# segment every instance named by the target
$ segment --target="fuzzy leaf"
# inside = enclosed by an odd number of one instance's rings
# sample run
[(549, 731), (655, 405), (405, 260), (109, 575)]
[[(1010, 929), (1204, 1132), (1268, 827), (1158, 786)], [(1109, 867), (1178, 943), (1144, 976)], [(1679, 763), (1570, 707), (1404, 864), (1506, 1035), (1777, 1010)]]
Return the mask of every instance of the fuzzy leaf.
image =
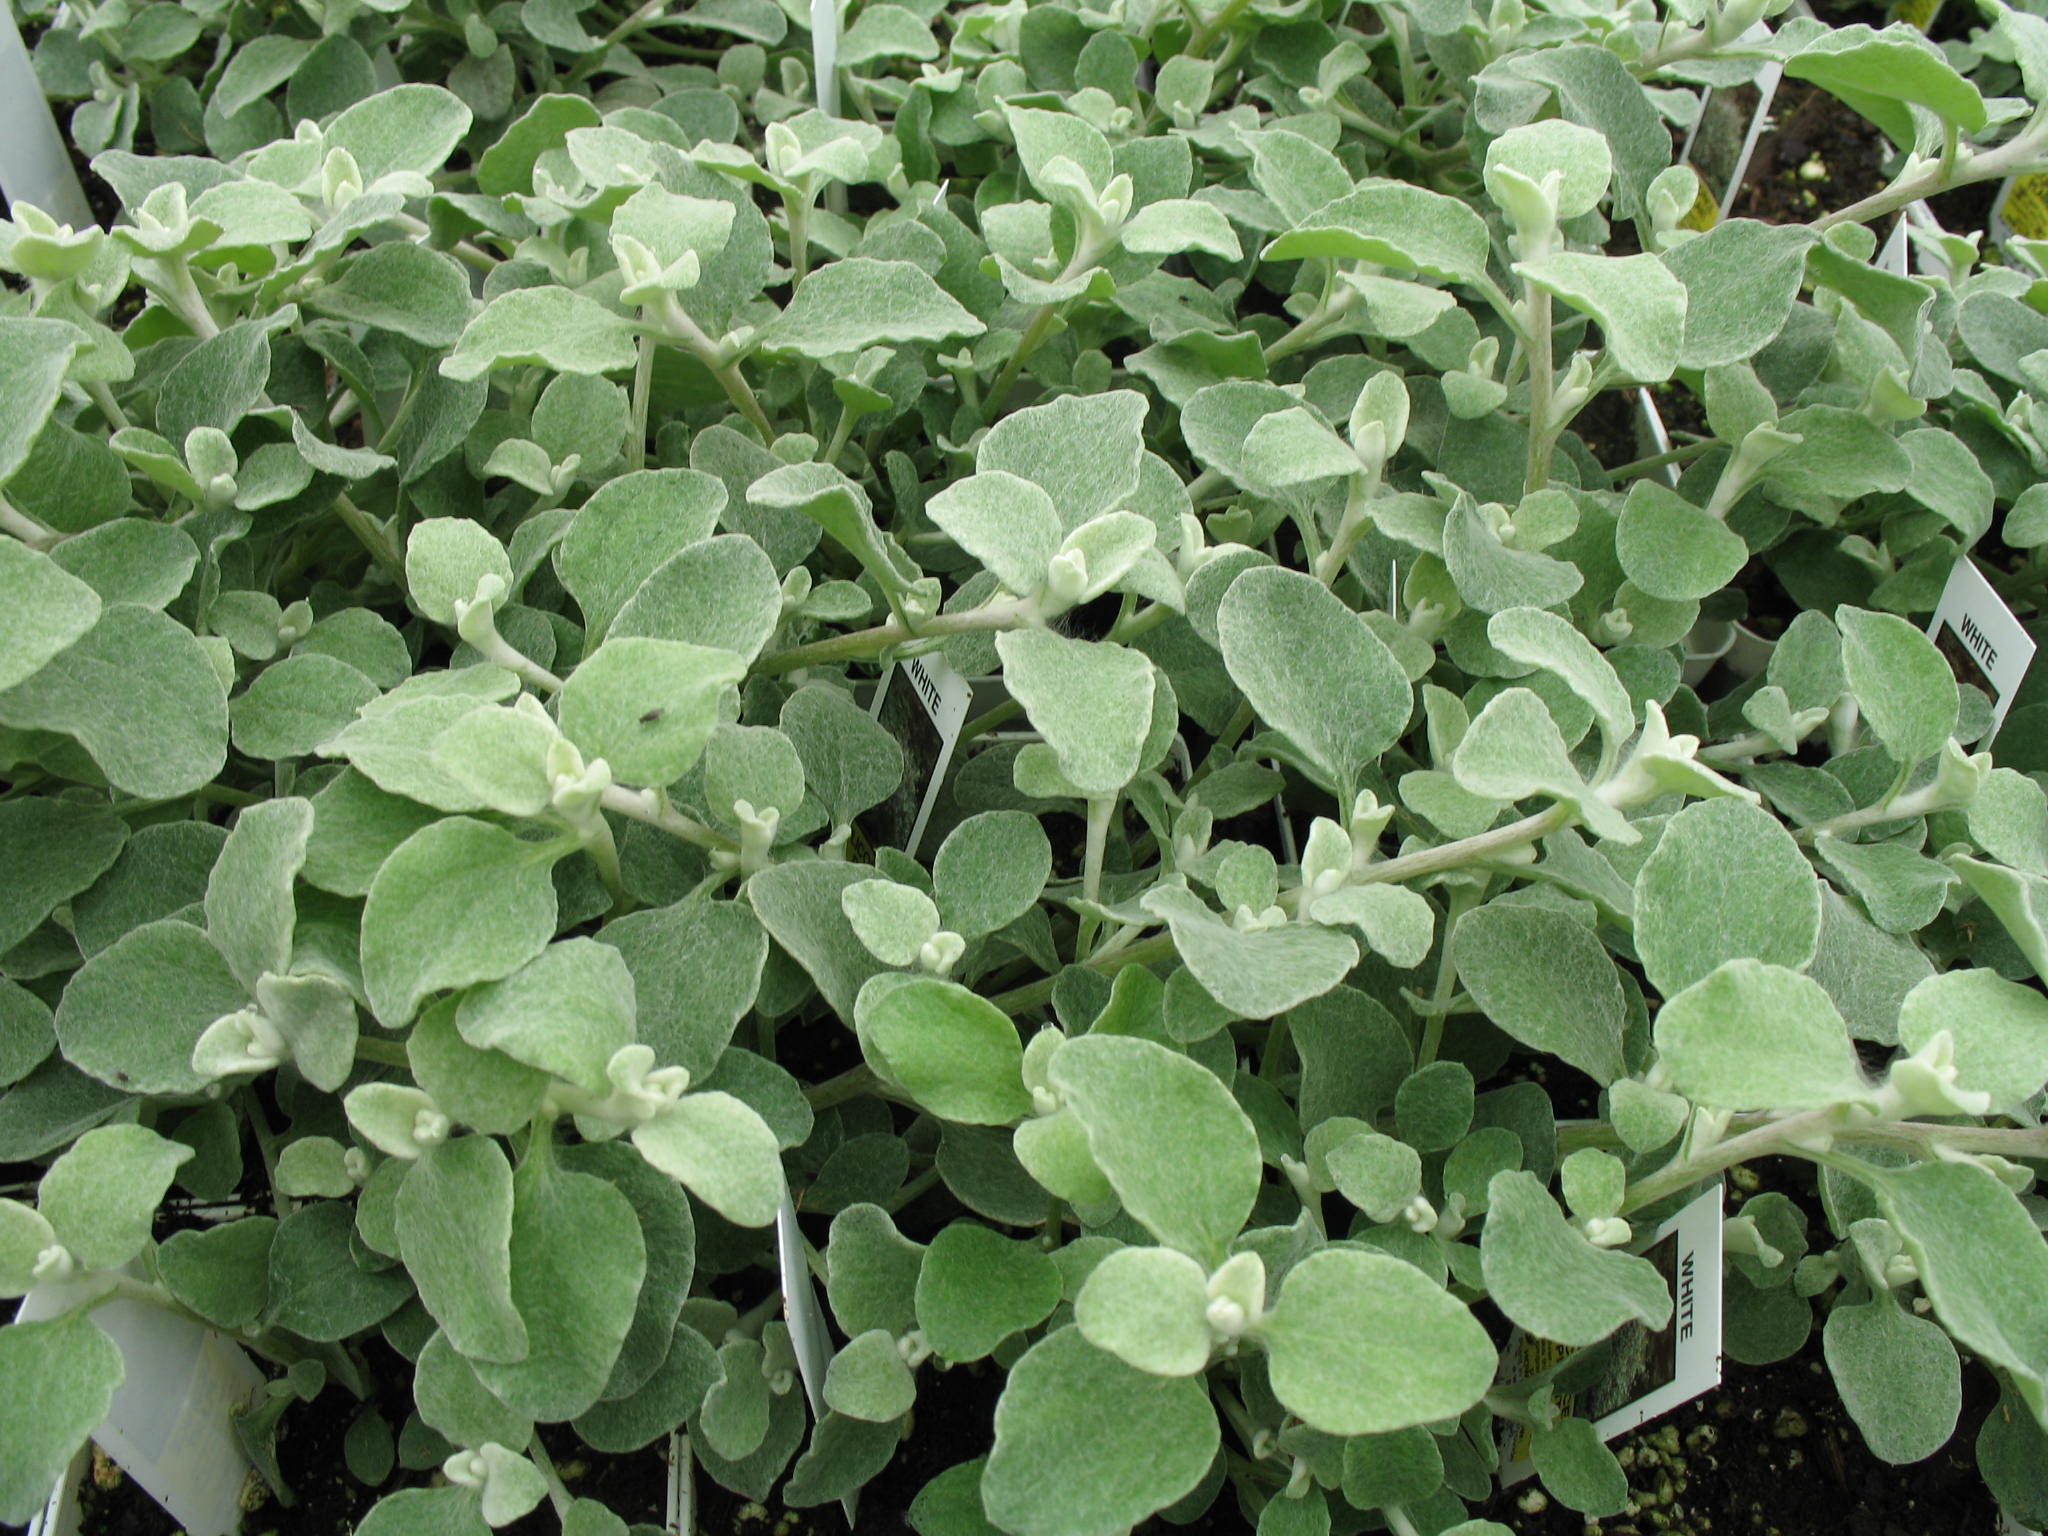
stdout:
[(1673, 1303), (1664, 1281), (1650, 1261), (1612, 1249), (1597, 1248), (1567, 1219), (1533, 1173), (1516, 1171), (1495, 1174), (1488, 1188), (1489, 1209), (1480, 1247), (1486, 1287), (1505, 1316), (1533, 1335), (1576, 1347), (1594, 1343), (1633, 1319), (1660, 1330), (1671, 1315)]
[(1389, 1255), (1328, 1248), (1307, 1257), (1288, 1271), (1273, 1309), (1256, 1330), (1268, 1351), (1274, 1396), (1313, 1427), (1337, 1435), (1381, 1433), (1457, 1416), (1481, 1398), (1489, 1386), (1498, 1361), (1491, 1341), (1471, 1310), (1410, 1264)]
[(1842, 636), (1842, 657), (1850, 688), (1876, 736), (1895, 761), (1908, 767), (1940, 752), (1957, 726), (1959, 700), (1948, 663), (1923, 632), (1899, 617), (1843, 606), (1834, 615)]
[(1725, 1109), (1812, 1109), (1858, 1096), (1864, 1086), (1855, 1051), (1843, 1021), (1819, 984), (1795, 971), (1749, 959), (1733, 959), (1668, 1000), (1656, 1019), (1654, 1039), (1677, 1090), (1698, 1103)]
[(1225, 594), (1217, 618), (1223, 656), (1232, 678), (1267, 722), (1287, 733), (1347, 804), (1363, 770), (1403, 734), (1413, 706), (1409, 683), (1394, 655), (1359, 617), (1310, 575), (1263, 566), (1240, 574)]
[(901, 1085), (919, 1105), (942, 1120), (971, 1124), (1008, 1125), (1031, 1112), (1032, 1101), (1022, 1079), (1022, 1049), (1014, 1023), (991, 1003), (955, 983), (921, 977), (890, 988), (860, 1017), (860, 1040), (871, 1064), (883, 1077)]
[(182, 1164), (194, 1155), (191, 1149), (137, 1125), (104, 1126), (85, 1132), (46, 1172), (38, 1189), (38, 1209), (82, 1267), (98, 1269), (118, 1268), (146, 1246), (156, 1208)]
[(389, 1027), (403, 1027), (431, 991), (506, 977), (540, 953), (556, 930), (556, 894), (548, 872), (554, 854), (497, 827), (462, 816), (435, 822), (409, 837), (383, 864), (371, 885), (363, 914), (361, 952), (364, 984), (374, 1012)]
[(101, 599), (93, 587), (62, 569), (51, 557), (11, 539), (0, 544), (0, 580), (10, 595), (4, 611), (0, 611), (0, 688), (10, 688), (30, 676), (88, 632), (100, 615)]
[(1651, 384), (1669, 378), (1678, 365), (1685, 332), (1687, 289), (1656, 256), (1615, 257), (1556, 251), (1533, 262), (1518, 262), (1514, 269), (1523, 279), (1593, 318), (1600, 326), (1607, 355), (1628, 379)]
[(1624, 1075), (1623, 1034), (1627, 1009), (1619, 972), (1599, 941), (1585, 925), (1562, 913), (1537, 907), (1490, 904), (1465, 913), (1451, 934), (1451, 952), (1458, 976), (1488, 1017), (1511, 1037), (1537, 1050), (1558, 1056), (1605, 1085)]
[(1091, 1271), (1074, 1303), (1075, 1322), (1090, 1343), (1140, 1370), (1159, 1376), (1192, 1376), (1206, 1368), (1213, 1344), (1205, 1312), (1209, 1301), (1206, 1271), (1192, 1259), (1169, 1248), (1129, 1247), (1111, 1252)]
[(635, 334), (625, 319), (594, 300), (563, 286), (551, 285), (517, 289), (498, 295), (468, 324), (455, 348), (440, 362), (439, 372), (452, 380), (473, 380), (506, 365), (529, 364), (544, 366), (561, 373), (598, 375), (632, 368), (637, 356)]
[(420, 1290), (421, 1300), (455, 1350), (472, 1359), (510, 1362), (525, 1358), (529, 1349), (527, 1330), (512, 1299), (510, 1246), (514, 1198), (512, 1169), (494, 1137), (470, 1135), (427, 1149), (408, 1171), (396, 1201), (397, 1231), (407, 1257), (407, 1269)]
[(1154, 671), (1144, 654), (1114, 643), (1068, 639), (1045, 629), (1002, 632), (995, 640), (1007, 688), (1024, 706), (1029, 720), (1058, 755), (1061, 772), (1084, 796), (1113, 797), (1137, 774), (1153, 708)]
[(120, 1349), (82, 1310), (46, 1322), (16, 1323), (0, 1330), (0, 1371), (11, 1386), (6, 1409), (0, 1411), (0, 1521), (26, 1524), (39, 1514), (69, 1462), (106, 1414), (125, 1373)]
[(141, 798), (166, 799), (189, 794), (210, 782), (225, 766), (228, 734), (227, 689), (200, 642), (186, 626), (151, 608), (124, 604), (105, 607), (91, 628), (25, 680), (0, 695), (0, 724), (65, 733), (75, 738), (116, 788)]
[(1649, 980), (1666, 997), (1682, 990), (1728, 959), (1748, 957), (1798, 971), (1813, 961), (1820, 934), (1820, 888), (1809, 863), (1781, 821), (1734, 797), (1692, 803), (1674, 815), (1636, 880), (1636, 944)]
[(1257, 1138), (1249, 1119), (1214, 1073), (1174, 1051), (1136, 1036), (1090, 1036), (1069, 1041), (1051, 1058), (1051, 1080), (1085, 1127), (1090, 1151), (1129, 1212), (1163, 1242), (1213, 1264), (1248, 1216), (1261, 1174)]
[(917, 342), (939, 342), (982, 335), (987, 328), (914, 263), (849, 256), (815, 271), (799, 286), (787, 311), (761, 329), (759, 344), (764, 351), (820, 360), (857, 353), (871, 346)]
[(772, 1222), (785, 1190), (776, 1135), (754, 1109), (731, 1095), (716, 1091), (688, 1094), (631, 1134), (635, 1145), (651, 1164), (683, 1184), (726, 1219), (742, 1226), (761, 1227)]
[(745, 663), (733, 652), (671, 640), (622, 637), (600, 647), (567, 679), (557, 699), (562, 730), (588, 757), (605, 757), (619, 780), (660, 788), (681, 777), (700, 759), (716, 723), (719, 691), (744, 677)]
[(1118, 1536), (1186, 1494), (1201, 1481), (1216, 1453), (1221, 1433), (1204, 1387), (1197, 1379), (1150, 1376), (1091, 1346), (1078, 1328), (1068, 1327), (1042, 1338), (1012, 1366), (995, 1415), (995, 1445), (981, 1480), (982, 1502), (989, 1518), (1014, 1536)]

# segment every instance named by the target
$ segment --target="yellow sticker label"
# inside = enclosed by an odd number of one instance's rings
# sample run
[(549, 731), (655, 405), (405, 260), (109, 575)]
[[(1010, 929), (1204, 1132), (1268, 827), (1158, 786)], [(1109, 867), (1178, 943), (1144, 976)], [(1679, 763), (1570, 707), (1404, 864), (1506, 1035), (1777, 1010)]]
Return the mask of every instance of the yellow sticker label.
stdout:
[(1930, 29), (1941, 8), (1942, 0), (1899, 0), (1892, 13), (1895, 20), (1906, 22), (1924, 32)]
[(2034, 173), (2017, 177), (2008, 192), (2000, 211), (2007, 226), (2015, 233), (2030, 239), (2048, 239), (2048, 174)]
[[(1524, 1335), (1520, 1342), (1518, 1379), (1526, 1379), (1550, 1369), (1569, 1357), (1575, 1351), (1554, 1342)], [(1533, 1447), (1533, 1433), (1530, 1425), (1522, 1424), (1517, 1427), (1508, 1459), (1517, 1462), (1529, 1460)], [(1561, 1415), (1569, 1416), (1575, 1403), (1575, 1396), (1559, 1394), (1555, 1399)]]
[(1692, 205), (1679, 221), (1679, 226), (1702, 232), (1711, 231), (1719, 221), (1719, 202), (1709, 189), (1705, 177), (1700, 177), (1698, 193)]

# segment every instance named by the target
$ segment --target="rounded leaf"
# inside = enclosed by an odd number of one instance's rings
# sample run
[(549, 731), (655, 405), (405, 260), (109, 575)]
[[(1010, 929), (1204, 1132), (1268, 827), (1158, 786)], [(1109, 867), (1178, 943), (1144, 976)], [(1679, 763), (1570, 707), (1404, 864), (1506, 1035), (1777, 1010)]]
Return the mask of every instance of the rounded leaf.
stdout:
[(1216, 618), (1223, 656), (1231, 677), (1264, 720), (1288, 735), (1347, 804), (1361, 772), (1402, 736), (1413, 708), (1409, 679), (1389, 649), (1356, 614), (1312, 576), (1267, 565), (1242, 572), (1226, 592)]
[(1331, 1247), (1312, 1254), (1288, 1271), (1273, 1310), (1256, 1330), (1269, 1352), (1270, 1383), (1279, 1400), (1313, 1427), (1337, 1435), (1381, 1433), (1456, 1416), (1480, 1399), (1490, 1385), (1499, 1360), (1486, 1331), (1467, 1307), (1414, 1266), (1383, 1253)]
[(1133, 1246), (1110, 1253), (1090, 1273), (1074, 1303), (1075, 1322), (1091, 1344), (1150, 1374), (1165, 1376), (1193, 1376), (1208, 1365), (1212, 1341), (1207, 1317), (1206, 1274), (1197, 1262), (1171, 1249)]
[(1064, 1328), (1037, 1342), (1012, 1368), (995, 1415), (995, 1444), (982, 1478), (982, 1502), (989, 1519), (1014, 1536), (1120, 1536), (1140, 1521), (1191, 1492), (1207, 1473), (1220, 1441), (1219, 1426), (1203, 1385), (1194, 1379), (1150, 1376), (1091, 1346), (1077, 1328)]

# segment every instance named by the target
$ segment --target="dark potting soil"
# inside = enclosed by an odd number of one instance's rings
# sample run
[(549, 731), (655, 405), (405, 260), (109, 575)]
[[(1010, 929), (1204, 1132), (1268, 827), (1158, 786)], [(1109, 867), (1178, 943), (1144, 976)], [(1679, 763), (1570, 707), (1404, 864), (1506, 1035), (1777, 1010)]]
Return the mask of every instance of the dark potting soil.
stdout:
[(1774, 131), (1766, 133), (1756, 147), (1742, 188), (1732, 204), (1731, 215), (1782, 224), (1803, 223), (1856, 202), (1887, 185), (1883, 167), (1891, 148), (1875, 127), (1844, 104), (1817, 87), (1786, 80), (1773, 103)]
[(1648, 1536), (1653, 1532), (1684, 1536), (1819, 1536), (1995, 1536), (2000, 1514), (1976, 1468), (1973, 1446), (1983, 1416), (1998, 1411), (1998, 1392), (1987, 1371), (1973, 1362), (1964, 1367), (1964, 1405), (1957, 1433), (1945, 1447), (1919, 1462), (1896, 1467), (1873, 1457), (1842, 1405), (1821, 1357), (1819, 1328), (1793, 1358), (1763, 1368), (1725, 1362), (1723, 1387), (1613, 1442), (1630, 1480), (1632, 1509), (1594, 1522), (1548, 1499), (1533, 1480), (1497, 1493), (1485, 1513), (1522, 1536)]

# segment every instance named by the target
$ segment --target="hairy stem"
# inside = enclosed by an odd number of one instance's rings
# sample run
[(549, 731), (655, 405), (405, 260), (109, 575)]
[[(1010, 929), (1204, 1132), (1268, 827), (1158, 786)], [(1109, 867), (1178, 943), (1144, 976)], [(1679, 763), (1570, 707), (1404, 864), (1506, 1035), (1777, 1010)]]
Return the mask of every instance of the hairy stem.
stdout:
[(752, 669), (759, 675), (778, 675), (804, 667), (875, 659), (891, 648), (921, 637), (1019, 627), (1037, 614), (1036, 606), (1028, 599), (1002, 599), (964, 613), (935, 615), (922, 621), (914, 633), (899, 617), (877, 626), (822, 639), (765, 656)]

